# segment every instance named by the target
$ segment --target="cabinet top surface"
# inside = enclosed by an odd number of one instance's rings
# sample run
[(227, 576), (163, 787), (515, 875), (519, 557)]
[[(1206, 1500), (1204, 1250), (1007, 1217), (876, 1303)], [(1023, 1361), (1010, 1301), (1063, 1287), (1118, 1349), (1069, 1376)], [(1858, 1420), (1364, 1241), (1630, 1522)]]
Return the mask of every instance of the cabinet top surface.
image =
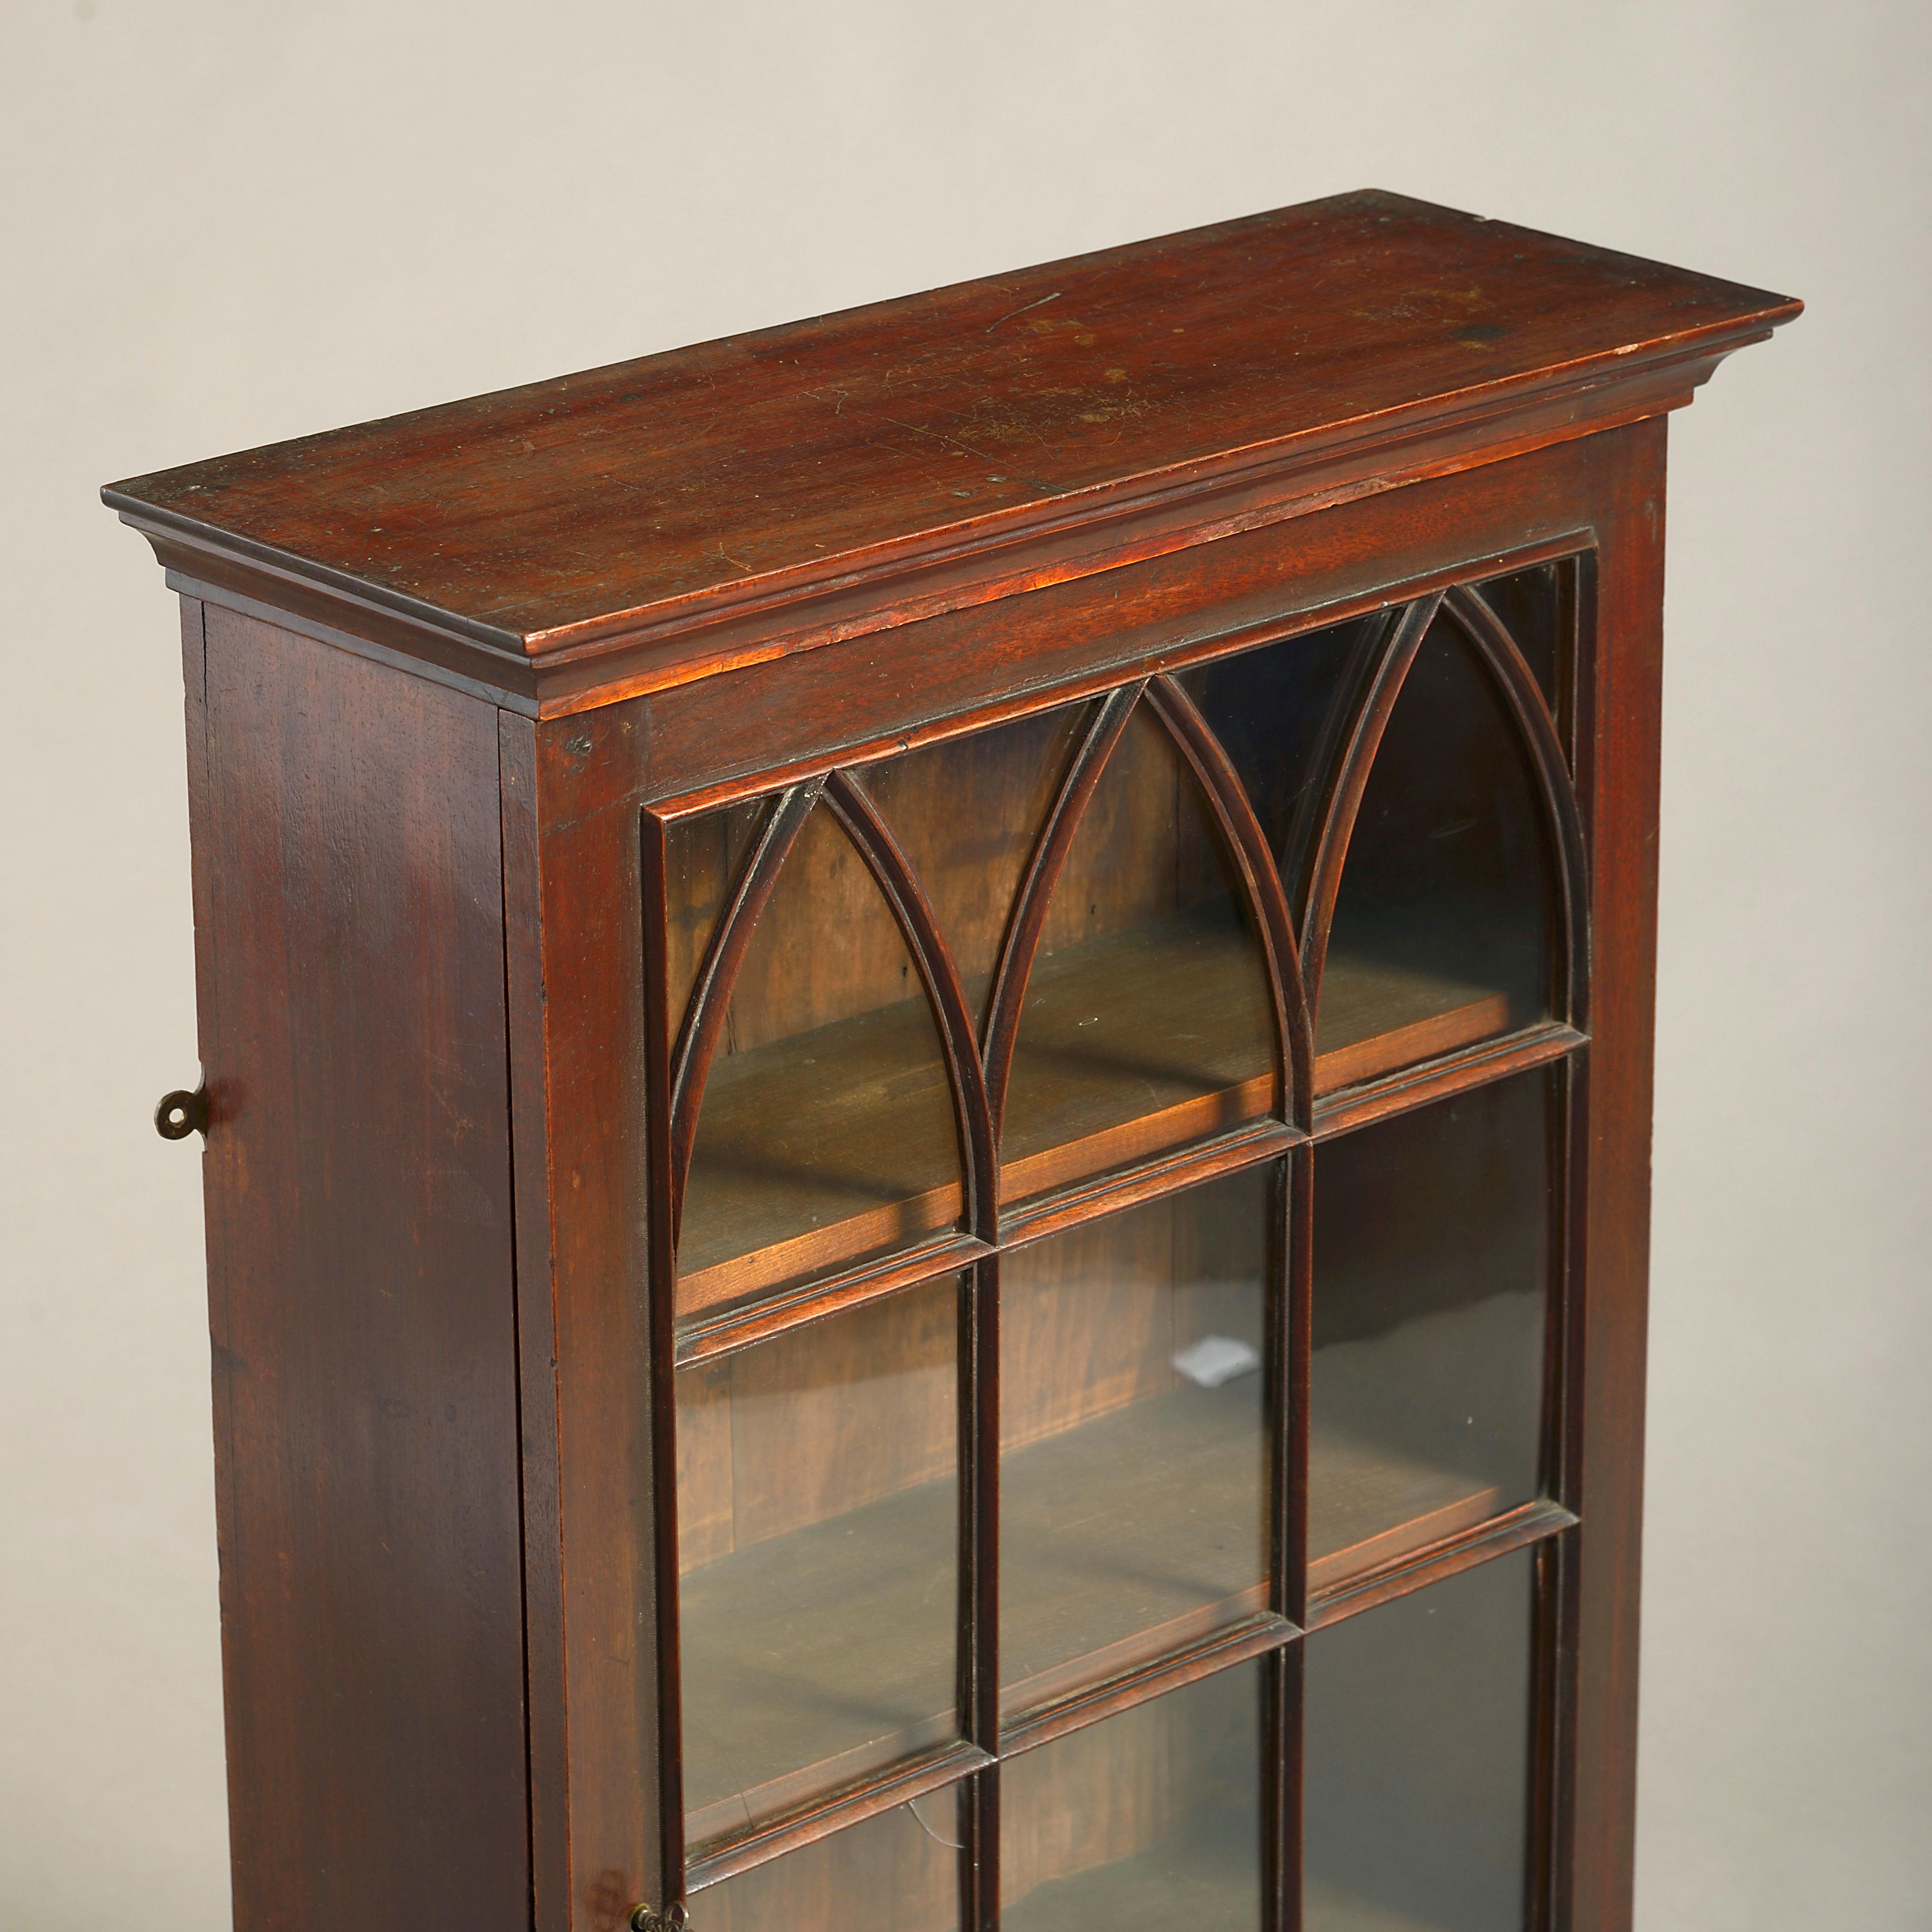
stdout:
[(130, 520), (451, 627), (531, 658), (706, 612), (848, 588), (874, 574), (977, 550), (1232, 478), (1281, 470), (1460, 420), (1476, 427), (1564, 385), (1612, 385), (1642, 370), (1751, 341), (1799, 311), (1792, 299), (1378, 191), (1364, 190), (184, 466), (108, 486), (104, 497)]

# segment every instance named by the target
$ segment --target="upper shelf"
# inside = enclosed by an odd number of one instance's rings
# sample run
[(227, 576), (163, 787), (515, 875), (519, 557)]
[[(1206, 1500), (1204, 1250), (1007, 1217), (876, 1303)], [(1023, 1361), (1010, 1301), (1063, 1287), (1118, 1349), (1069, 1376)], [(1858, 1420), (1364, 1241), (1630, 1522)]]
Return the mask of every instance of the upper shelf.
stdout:
[(1276, 496), (1371, 475), (1426, 474), (1486, 445), (1527, 447), (1680, 404), (1721, 356), (1799, 312), (1794, 300), (1376, 190), (1358, 192), (171, 470), (110, 486), (103, 494), (180, 572), (374, 636), (444, 662), (538, 697), (544, 672), (648, 689), (720, 669), (718, 620), (805, 597), (905, 614), (968, 601), (957, 579), (1040, 581), (1043, 552), (1075, 522), (1138, 515), (1210, 521), (1216, 491), (1258, 484)]

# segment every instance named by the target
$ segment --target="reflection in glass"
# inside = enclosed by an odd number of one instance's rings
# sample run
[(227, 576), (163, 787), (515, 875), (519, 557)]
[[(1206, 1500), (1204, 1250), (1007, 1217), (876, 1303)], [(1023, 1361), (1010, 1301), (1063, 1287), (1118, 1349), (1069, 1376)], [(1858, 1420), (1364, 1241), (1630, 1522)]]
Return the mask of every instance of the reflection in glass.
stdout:
[(1041, 943), (1025, 990), (1004, 1114), (1003, 1186), (1009, 1196), (1032, 1193), (1268, 1112), (1276, 1103), (1275, 1034), (1264, 956), (1240, 888), (1198, 785), (1145, 705), (1136, 708), (1096, 785), (1049, 902)]
[(1319, 834), (1324, 795), (1342, 748), (1350, 706), (1369, 670), (1372, 647), (1387, 634), (1391, 618), (1381, 612), (1220, 659), (1182, 674), (1180, 678), (1240, 776), (1256, 816), (1277, 860), (1285, 888), (1298, 915), (1314, 844)]
[(1521, 1932), (1527, 1923), (1534, 1552), (1526, 1550), (1494, 1560), (1316, 1632), (1306, 1640), (1305, 1672), (1304, 1932)]
[(960, 1806), (958, 1790), (951, 1787), (855, 1824), (765, 1864), (694, 1893), (688, 1905), (690, 1932), (960, 1932)]
[(1508, 630), (1540, 687), (1554, 717), (1562, 715), (1576, 566), (1573, 559), (1534, 566), (1490, 580), (1477, 586), (1482, 597)]
[(1480, 657), (1449, 619), (1438, 616), (1426, 636), (1398, 694), (1370, 772), (1342, 870), (1316, 1011), (1317, 1087), (1324, 1090), (1532, 1022), (1549, 1012), (1556, 891), (1542, 806), (1522, 734)]
[(977, 733), (936, 742), (866, 768), (862, 778), (920, 880), (964, 983), (969, 1009), (981, 1022), (1017, 886), (1093, 707), (1082, 704), (1060, 707)]
[(1321, 1144), (1316, 1152), (1314, 1274), (1309, 1472), (1310, 1584), (1318, 1588), (1476, 1523), (1538, 1496), (1557, 1171), (1552, 1127), (1556, 1075), (1540, 1070), (1489, 1085)]
[(1270, 1165), (1157, 1200), (1011, 1252), (1001, 1267), (1001, 1674), (1004, 1709), (1037, 1707), (1264, 1609), (1268, 1566), (1265, 1280), (1276, 1169)]
[(689, 1839), (697, 1844), (954, 1736), (957, 1551), (957, 1280), (948, 1276), (680, 1372), (676, 1381), (685, 1792)]
[(1000, 1855), (1001, 1922), (1007, 1932), (1255, 1932), (1262, 1922), (1260, 1803), (1261, 1707), (1267, 1662), (1240, 1664), (1008, 1760), (1002, 1768)]
[(931, 1005), (895, 919), (863, 860), (823, 803), (812, 812), (781, 870), (731, 992), (726, 1024), (703, 1093), (680, 1229), (676, 1304), (680, 1316), (706, 1311), (770, 1286), (895, 1246), (957, 1222), (962, 1203), (956, 1110)]
[(772, 806), (770, 799), (757, 798), (716, 810), (670, 821), (665, 825), (667, 1005), (671, 1036), (675, 1040), (707, 949), (754, 843)]

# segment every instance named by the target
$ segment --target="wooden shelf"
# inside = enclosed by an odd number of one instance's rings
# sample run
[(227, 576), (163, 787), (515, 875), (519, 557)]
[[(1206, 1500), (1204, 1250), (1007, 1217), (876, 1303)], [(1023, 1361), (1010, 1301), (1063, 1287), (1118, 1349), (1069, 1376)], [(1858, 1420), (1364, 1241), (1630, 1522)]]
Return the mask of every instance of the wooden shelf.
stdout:
[(1311, 1430), (1309, 1460), (1309, 1592), (1316, 1594), (1490, 1519), (1506, 1507), (1501, 1488), (1476, 1476), (1412, 1457), (1387, 1446), (1333, 1432)]
[[(802, 1276), (846, 1264), (957, 1222), (962, 1201), (952, 1101), (923, 998), (905, 1001), (716, 1061), (705, 1096), (685, 1208), (676, 1303), (680, 1317), (692, 1317)], [(1001, 1186), (1008, 1200), (1036, 1193), (1228, 1128), (1276, 1106), (1269, 1019), (1257, 956), (1239, 931), (1180, 915), (1042, 958), (1030, 983), (1009, 1093)], [(1324, 1093), (1466, 1046), (1505, 1030), (1511, 1012), (1505, 995), (1463, 978), (1439, 976), (1399, 957), (1332, 954), (1325, 974), (1315, 1085)]]
[(1303, 1932), (1446, 1932), (1439, 1921), (1420, 1919), (1311, 1876), (1304, 1884)]
[(1118, 1861), (1039, 1886), (1001, 1909), (1003, 1932), (1174, 1932), (1174, 1928), (1250, 1926), (1260, 1923), (1260, 1864), (1255, 1844), (1239, 1843), (1233, 1834), (1183, 1828), (1173, 1839)]
[[(929, 1483), (738, 1552), (685, 1576), (682, 1609), (686, 1674), (712, 1687), (700, 1708), (687, 1696), (686, 1769), (688, 1834), (694, 1844), (778, 1811), (954, 1734), (954, 1718), (933, 1687), (952, 1684), (956, 1570), (951, 1543), (932, 1534), (936, 1515), (954, 1510), (952, 1483)], [(1015, 1452), (1002, 1463), (1002, 1646), (1018, 1677), (1002, 1701), (1009, 1710), (1036, 1706), (1170, 1650), (1264, 1607), (1266, 1588), (1253, 1578), (1259, 1538), (1224, 1533), (1232, 1510), (1260, 1503), (1262, 1457), (1258, 1376), (1213, 1391), (1185, 1388), (1107, 1414)]]
[[(951, 1481), (928, 1484), (730, 1555), (683, 1579), (682, 1622), (686, 1675), (711, 1687), (701, 1707), (687, 1702), (686, 1792), (694, 1844), (769, 1816), (954, 1735), (944, 1690), (952, 1683), (956, 1571), (950, 1538), (934, 1535), (935, 1520), (952, 1520)], [(1097, 1418), (1009, 1454), (1001, 1464), (1003, 1712), (1030, 1711), (1157, 1658), (1264, 1608), (1267, 1592), (1254, 1574), (1261, 1534), (1237, 1527), (1266, 1493), (1258, 1374), (1210, 1392), (1186, 1387)], [(1327, 1437), (1311, 1442), (1312, 1538), (1327, 1554), (1311, 1566), (1311, 1587), (1318, 1589), (1493, 1515), (1498, 1492), (1460, 1475)]]
[(1258, 1373), (1211, 1391), (1186, 1386), (1111, 1412), (1003, 1456), (1000, 1474), (1003, 1714), (1028, 1712), (1167, 1653), (1265, 1608), (1267, 1456)]

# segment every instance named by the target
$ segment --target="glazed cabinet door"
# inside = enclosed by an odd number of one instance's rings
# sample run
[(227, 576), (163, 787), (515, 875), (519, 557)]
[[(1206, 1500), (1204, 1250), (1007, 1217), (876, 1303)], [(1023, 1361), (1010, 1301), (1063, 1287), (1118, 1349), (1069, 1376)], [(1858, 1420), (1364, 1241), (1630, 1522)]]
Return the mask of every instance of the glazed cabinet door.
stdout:
[(1552, 1919), (1574, 1496), (1564, 1448), (1576, 1254), (1570, 1174), (1588, 1028), (1588, 896), (1573, 764), (1593, 560), (1556, 554), (872, 760), (644, 816), (644, 914), (664, 991), (649, 1054), (665, 1156), (652, 1169), (663, 1484), (656, 1600), (666, 1888), (695, 1932), (1098, 1932), (1182, 1924), (1207, 1932), (1526, 1932)]

